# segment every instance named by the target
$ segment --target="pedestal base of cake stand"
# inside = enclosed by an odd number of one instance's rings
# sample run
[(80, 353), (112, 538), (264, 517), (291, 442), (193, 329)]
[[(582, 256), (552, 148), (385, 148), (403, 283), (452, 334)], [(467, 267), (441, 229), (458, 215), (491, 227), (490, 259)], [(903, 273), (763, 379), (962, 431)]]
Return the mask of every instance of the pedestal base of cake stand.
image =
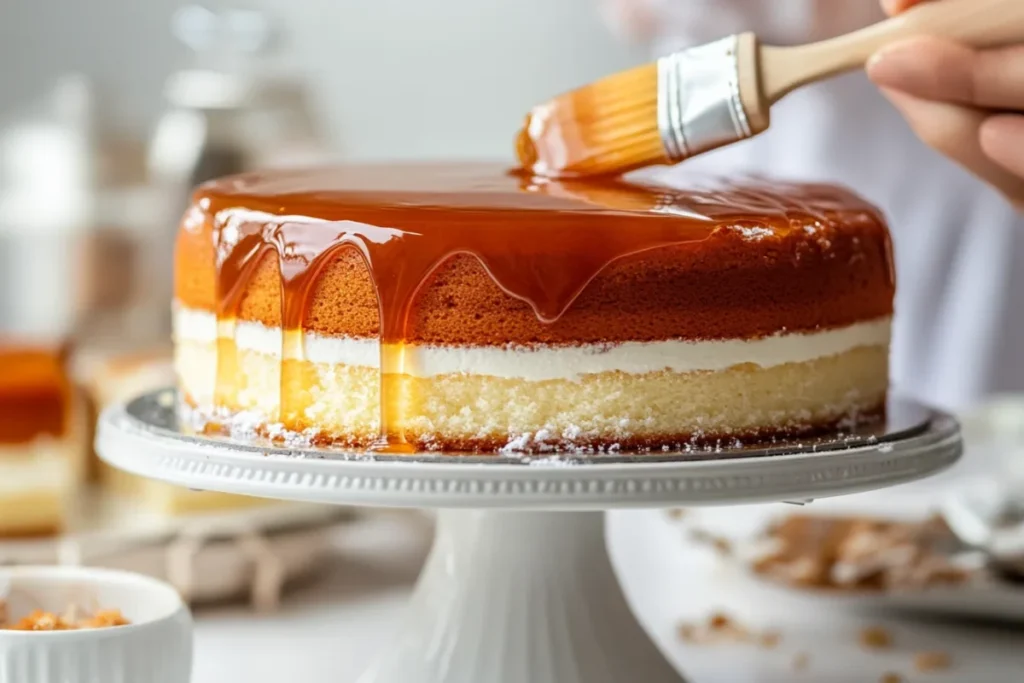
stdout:
[(434, 544), (411, 601), (410, 612), (399, 633), (374, 666), (357, 680), (361, 683), (632, 683), (680, 683), (683, 679), (661, 653), (634, 616), (619, 585), (605, 545), (603, 511), (521, 512), (441, 510)]
[(189, 434), (177, 424), (174, 390), (162, 390), (106, 410), (99, 423), (96, 448), (104, 461), (130, 472), (193, 488), (284, 499), (337, 504), (440, 508), (435, 544), (413, 595), (410, 614), (361, 683), (678, 683), (682, 680), (631, 612), (609, 560), (604, 533), (604, 509), (794, 501), (865, 491), (921, 478), (952, 465), (962, 452), (958, 425), (951, 417), (912, 404), (893, 402), (887, 422), (857, 433), (706, 453), (665, 453), (620, 457), (457, 457), (442, 455), (380, 456), (326, 449), (288, 449)]

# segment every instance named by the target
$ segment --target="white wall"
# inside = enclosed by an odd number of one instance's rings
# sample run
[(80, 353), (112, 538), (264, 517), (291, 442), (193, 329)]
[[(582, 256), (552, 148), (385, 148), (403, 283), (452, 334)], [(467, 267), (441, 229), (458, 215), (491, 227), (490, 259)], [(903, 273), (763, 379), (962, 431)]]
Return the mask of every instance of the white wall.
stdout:
[(117, 119), (137, 128), (150, 119), (158, 107), (162, 81), (180, 55), (180, 51), (169, 31), (170, 17), (177, 3), (171, 0), (0, 0), (0, 117), (22, 106), (26, 99), (44, 93), (59, 75), (70, 70), (79, 70), (99, 80), (113, 103)]
[[(277, 13), (288, 34), (281, 61), (307, 76), (331, 137), (343, 155), (353, 158), (440, 157), (502, 157), (510, 155), (511, 137), (526, 109), (532, 104), (634, 62), (638, 56), (615, 42), (598, 18), (598, 0), (257, 0), (256, 4)], [(178, 3), (171, 0), (0, 0), (0, 117), (34, 93), (40, 92), (61, 72), (74, 67), (97, 79), (113, 108), (110, 115), (130, 129), (145, 130), (160, 108), (160, 89), (166, 74), (186, 58), (169, 33), (169, 17)]]

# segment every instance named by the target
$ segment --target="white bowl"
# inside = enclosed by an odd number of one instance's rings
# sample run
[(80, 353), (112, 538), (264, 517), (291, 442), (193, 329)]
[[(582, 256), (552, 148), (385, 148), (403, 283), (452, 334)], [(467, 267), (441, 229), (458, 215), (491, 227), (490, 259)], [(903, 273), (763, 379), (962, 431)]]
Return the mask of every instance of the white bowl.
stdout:
[(125, 626), (84, 630), (37, 632), (0, 630), (0, 683), (189, 683), (192, 664), (192, 622), (190, 613), (175, 590), (169, 585), (145, 576), (113, 570), (78, 567), (22, 567), (0, 568), (0, 595), (6, 595), (9, 619), (17, 619), (37, 609), (61, 614), (72, 604), (88, 609), (118, 609), (131, 623)]

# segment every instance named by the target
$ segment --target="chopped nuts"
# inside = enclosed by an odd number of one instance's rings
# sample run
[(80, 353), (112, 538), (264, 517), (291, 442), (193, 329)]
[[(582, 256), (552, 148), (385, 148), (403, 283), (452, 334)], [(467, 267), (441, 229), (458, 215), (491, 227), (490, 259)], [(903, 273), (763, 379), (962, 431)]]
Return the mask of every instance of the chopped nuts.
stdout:
[(948, 670), (952, 664), (952, 659), (950, 655), (944, 652), (935, 651), (929, 652), (921, 652), (916, 654), (914, 660), (914, 665), (917, 671), (924, 673)]
[[(41, 610), (36, 610), (14, 623), (0, 623), (0, 630), (37, 631), (56, 631), (103, 628), (126, 625), (130, 623), (118, 610), (99, 610), (93, 614), (83, 614), (79, 617), (81, 610), (76, 606), (70, 606), (63, 615), (59, 615)], [(7, 615), (6, 603), (0, 599), (0, 614)]]
[(99, 610), (91, 617), (83, 619), (78, 622), (78, 628), (86, 629), (95, 628), (103, 628), (117, 626), (127, 625), (131, 622), (124, 618), (119, 610), (114, 609), (110, 610)]
[(758, 574), (793, 586), (819, 589), (832, 588), (861, 591), (882, 591), (895, 588), (920, 588), (939, 585), (960, 585), (972, 579), (972, 572), (951, 560), (945, 549), (953, 535), (941, 521), (935, 519), (911, 523), (869, 518), (798, 515), (791, 515), (765, 532), (762, 538), (768, 550), (753, 562), (752, 569)]

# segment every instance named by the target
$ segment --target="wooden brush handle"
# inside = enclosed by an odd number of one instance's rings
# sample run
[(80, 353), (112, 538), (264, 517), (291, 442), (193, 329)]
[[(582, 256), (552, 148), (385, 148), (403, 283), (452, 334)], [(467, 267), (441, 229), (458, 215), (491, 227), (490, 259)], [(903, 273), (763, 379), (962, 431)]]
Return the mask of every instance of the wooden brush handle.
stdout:
[(911, 37), (925, 35), (947, 38), (977, 48), (990, 48), (1024, 41), (1024, 0), (935, 0), (917, 6), (901, 15), (837, 38), (797, 47), (760, 46), (760, 94), (766, 104), (770, 105), (797, 87), (855, 69), (863, 68), (870, 56), (887, 45)]

